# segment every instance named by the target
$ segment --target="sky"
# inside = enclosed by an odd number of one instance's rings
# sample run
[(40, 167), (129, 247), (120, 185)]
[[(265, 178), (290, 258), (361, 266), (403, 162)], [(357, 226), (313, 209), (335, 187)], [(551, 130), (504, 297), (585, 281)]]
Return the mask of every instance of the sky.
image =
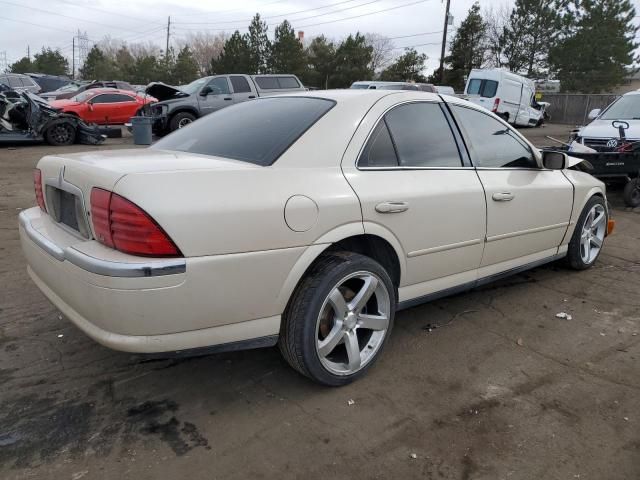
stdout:
[[(58, 47), (71, 63), (72, 39), (79, 30), (86, 33), (91, 43), (99, 41), (106, 36), (131, 42), (153, 42), (165, 47), (168, 17), (171, 17), (170, 39), (174, 45), (189, 32), (206, 31), (217, 33), (224, 31), (232, 33), (236, 28), (243, 33), (256, 11), (268, 22), (271, 36), (276, 24), (285, 19), (289, 20), (295, 30), (304, 30), (306, 39), (321, 34), (337, 40), (357, 31), (377, 33), (392, 38), (399, 54), (403, 53), (403, 47), (412, 47), (428, 56), (427, 71), (437, 68), (439, 61), (446, 0), (242, 0), (234, 2), (226, 0), (0, 0), (0, 70), (6, 53), (6, 62), (10, 64), (26, 55), (28, 46), (32, 54), (45, 46)], [(454, 18), (448, 37), (450, 41), (456, 28), (465, 17), (474, 0), (451, 0), (451, 13)], [(514, 0), (479, 0), (483, 8), (499, 8), (505, 5), (512, 6)], [(632, 1), (640, 15), (640, 0)]]

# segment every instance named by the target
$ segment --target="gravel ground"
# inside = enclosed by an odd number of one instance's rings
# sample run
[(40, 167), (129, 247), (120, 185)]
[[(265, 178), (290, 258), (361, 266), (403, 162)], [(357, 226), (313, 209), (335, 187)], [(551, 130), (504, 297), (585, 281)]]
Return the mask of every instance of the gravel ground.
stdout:
[[(183, 359), (150, 360), (100, 347), (64, 319), (29, 280), (19, 245), (16, 218), (19, 210), (34, 205), (31, 171), (40, 157), (50, 153), (130, 147), (129, 136), (95, 147), (22, 146), (15, 149), (0, 148), (0, 426), (0, 479), (136, 479), (354, 478), (638, 480), (640, 472), (640, 212), (623, 208), (618, 189), (610, 193), (618, 225), (595, 267), (579, 274), (554, 263), (477, 290), (401, 312), (383, 357), (363, 380), (341, 389), (317, 387), (288, 368), (275, 348)], [(522, 131), (538, 145), (547, 145), (546, 134), (566, 139), (568, 127), (550, 126)], [(572, 320), (557, 319), (555, 313), (570, 312)]]

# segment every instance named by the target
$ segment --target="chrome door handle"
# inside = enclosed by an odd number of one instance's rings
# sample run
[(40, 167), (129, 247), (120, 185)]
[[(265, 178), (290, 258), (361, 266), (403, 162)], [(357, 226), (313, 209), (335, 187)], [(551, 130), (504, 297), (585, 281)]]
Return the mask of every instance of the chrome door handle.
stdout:
[(498, 193), (494, 193), (491, 198), (495, 201), (499, 201), (503, 202), (506, 201), (510, 201), (514, 199), (515, 195), (509, 192), (502, 192)]
[(389, 201), (387, 202), (383, 202), (375, 206), (375, 210), (379, 213), (398, 213), (403, 212), (408, 210), (409, 206), (407, 202), (393, 201)]

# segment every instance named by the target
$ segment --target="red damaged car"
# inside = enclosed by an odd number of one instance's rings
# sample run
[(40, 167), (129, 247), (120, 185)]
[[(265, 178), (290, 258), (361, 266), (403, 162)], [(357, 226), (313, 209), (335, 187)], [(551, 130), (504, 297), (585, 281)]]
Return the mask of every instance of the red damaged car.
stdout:
[(131, 91), (108, 88), (97, 88), (82, 92), (69, 99), (49, 101), (51, 106), (68, 114), (76, 115), (87, 123), (106, 124), (123, 124), (127, 122), (144, 106), (157, 101), (154, 97), (139, 95)]

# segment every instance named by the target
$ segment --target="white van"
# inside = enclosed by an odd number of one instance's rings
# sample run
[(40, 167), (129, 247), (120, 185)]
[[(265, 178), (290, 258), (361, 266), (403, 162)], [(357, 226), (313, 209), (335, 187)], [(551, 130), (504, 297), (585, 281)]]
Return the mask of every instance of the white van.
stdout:
[(518, 126), (538, 126), (542, 124), (544, 114), (535, 99), (535, 85), (533, 81), (503, 69), (473, 69), (469, 75), (465, 89), (468, 100), (489, 110), (503, 118), (509, 123)]

